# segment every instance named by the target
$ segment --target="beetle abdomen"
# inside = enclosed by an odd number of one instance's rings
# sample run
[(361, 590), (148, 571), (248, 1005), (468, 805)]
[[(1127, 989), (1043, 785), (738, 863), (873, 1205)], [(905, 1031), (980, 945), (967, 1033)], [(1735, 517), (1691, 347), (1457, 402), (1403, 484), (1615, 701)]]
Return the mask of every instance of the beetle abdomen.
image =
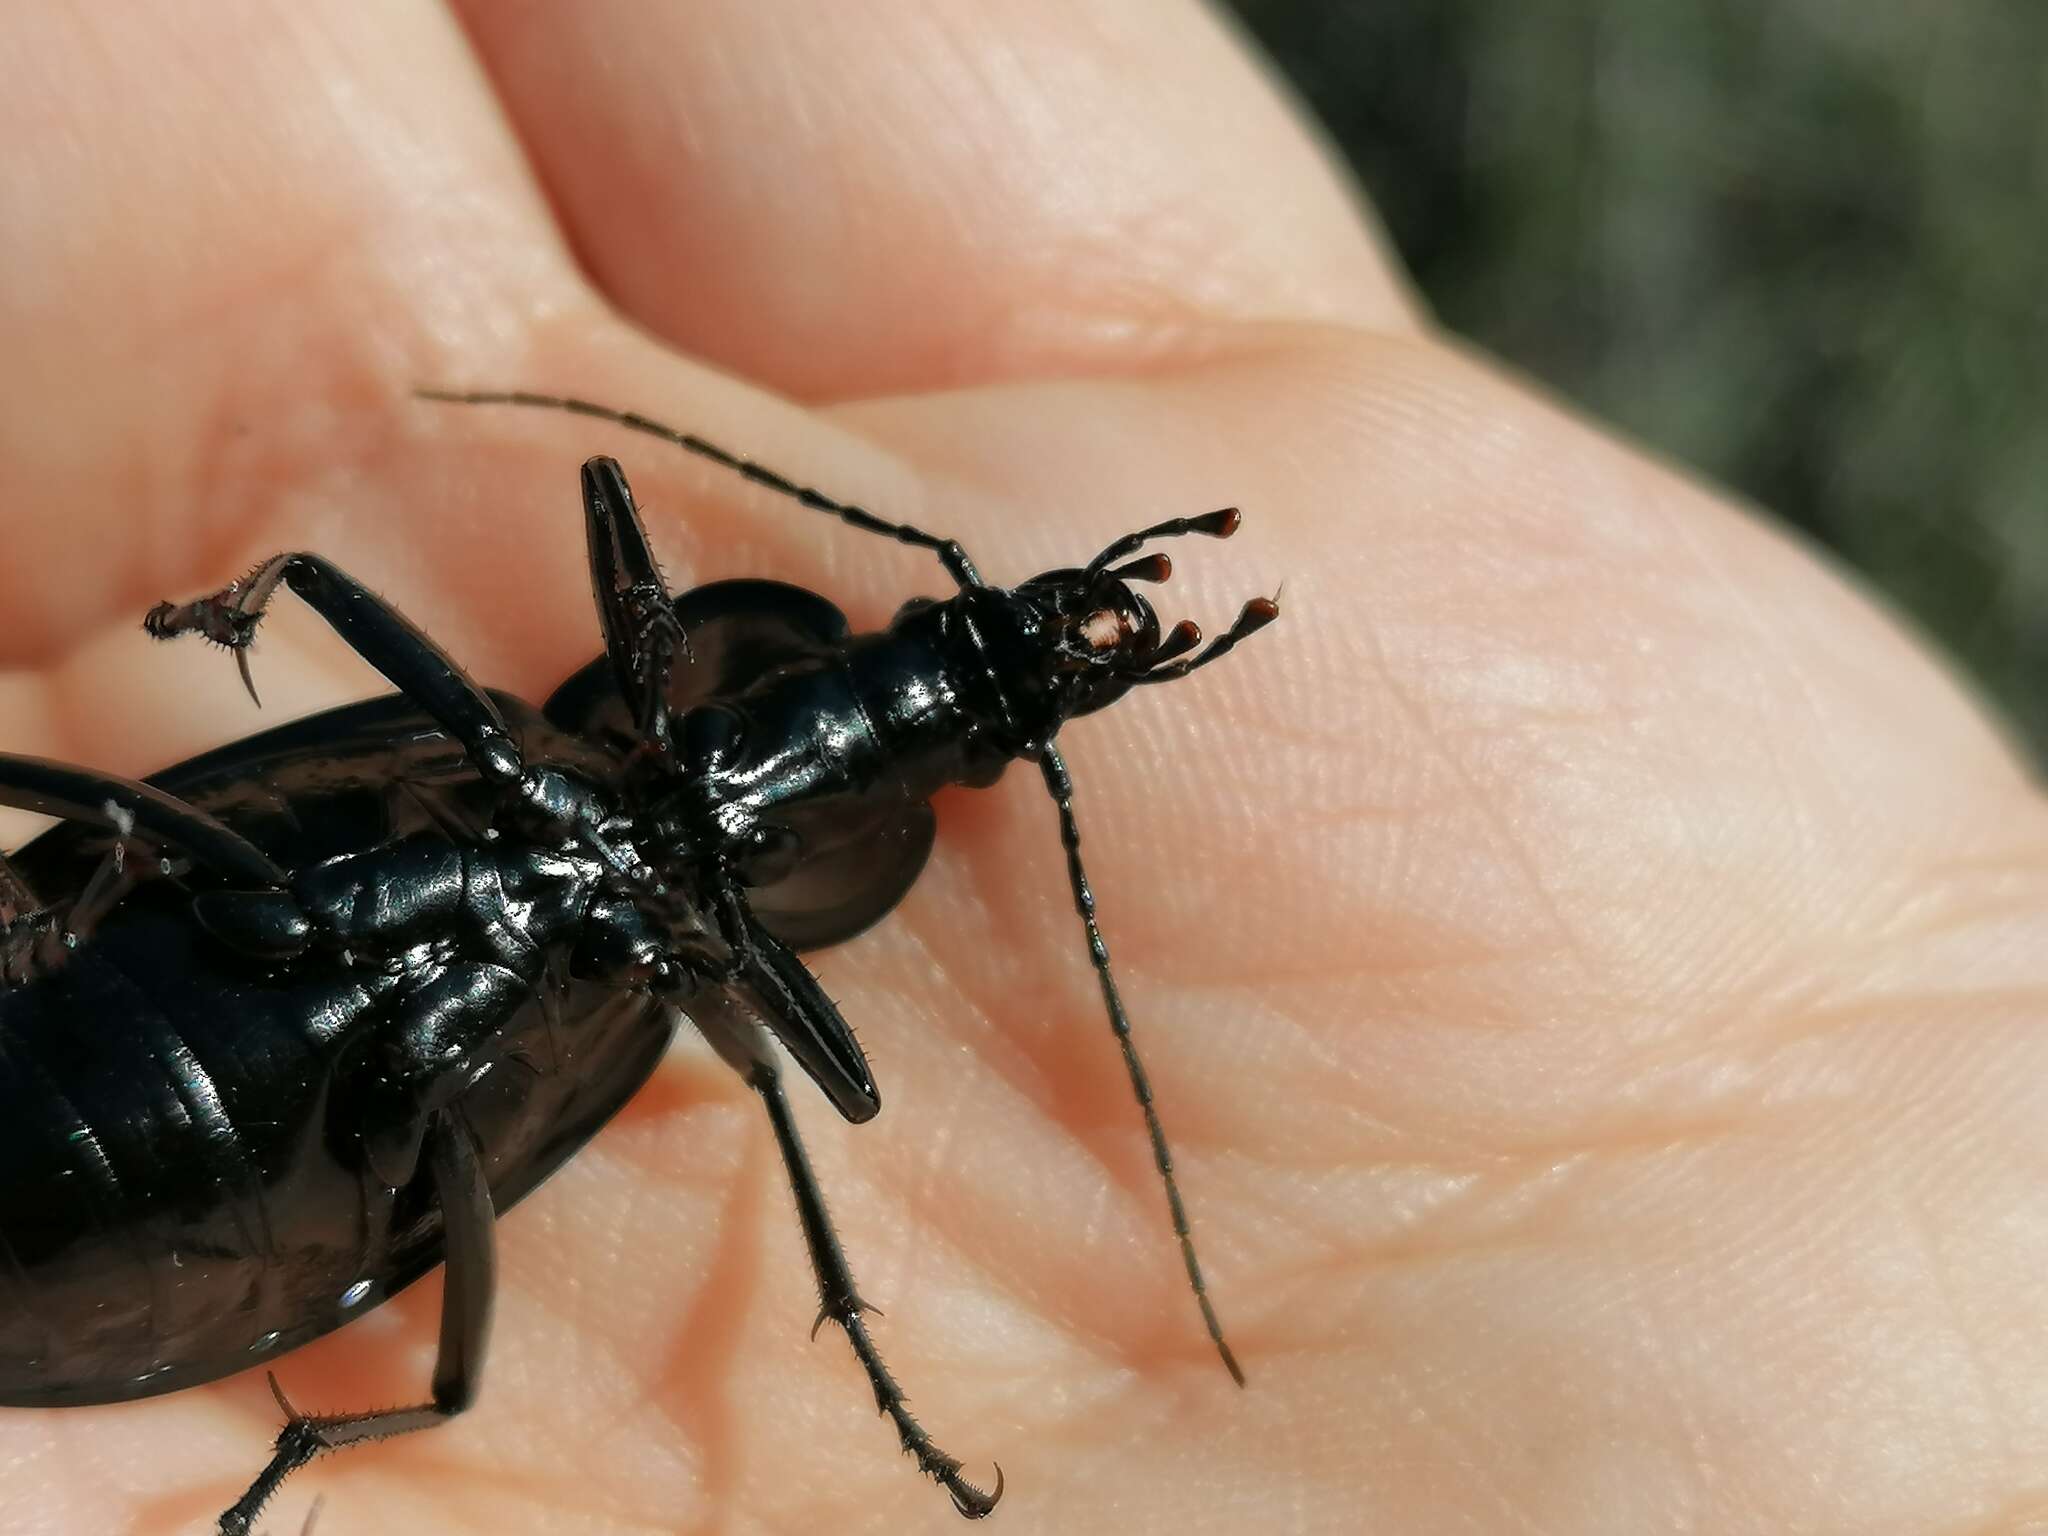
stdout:
[[(0, 1254), (9, 1282), (0, 1324), (0, 1402), (27, 1404), (103, 1401), (150, 1394), (229, 1373), (334, 1325), (309, 1305), (309, 1291), (345, 1289), (390, 1227), (389, 1195), (370, 1188), (323, 1144), (332, 1052), (368, 1001), (341, 978), (264, 986), (211, 971), (204, 941), (174, 909), (177, 893), (140, 892), (63, 968), (0, 999)], [(290, 1024), (295, 1016), (318, 1020), (333, 1032)], [(309, 1009), (310, 985), (327, 1008)]]
[[(280, 962), (245, 952), (206, 929), (180, 881), (149, 879), (128, 893), (65, 964), (25, 986), (0, 989), (0, 1405), (51, 1406), (116, 1401), (177, 1390), (259, 1365), (352, 1320), (431, 1269), (442, 1258), (440, 1218), (427, 1179), (390, 1191), (366, 1170), (352, 1066), (374, 1033), (403, 1023), (403, 1000), (364, 989), (346, 956), (309, 950)], [(312, 716), (152, 776), (296, 869), (438, 831), (463, 846), (476, 783), (447, 739), (403, 699), (383, 698)], [(638, 1089), (661, 1059), (673, 1027), (645, 994), (573, 981), (544, 1009), (537, 997), (518, 1002), (498, 1033), (501, 1064), (456, 1102), (481, 1149), (495, 1209), (506, 1210), (570, 1156)], [(46, 899), (77, 892), (101, 864), (106, 839), (90, 829), (61, 825), (9, 857)], [(514, 698), (496, 700), (532, 749), (556, 762), (603, 761)], [(422, 962), (414, 982), (431, 983), (434, 962)]]
[[(424, 1175), (403, 1190), (387, 1190), (365, 1165), (349, 1071), (352, 1051), (389, 1018), (340, 965), (301, 956), (283, 981), (222, 952), (168, 885), (138, 889), (68, 965), (28, 986), (0, 993), (0, 1378), (0, 1406), (57, 1406), (116, 1401), (179, 1390), (256, 1366), (353, 1320), (433, 1267), (442, 1258), (440, 1218)], [(536, 996), (520, 1006), (502, 1031), (508, 1057), (456, 1102), (482, 1150), (496, 1210), (508, 1209), (577, 1151), (654, 1072), (673, 1032), (650, 997), (608, 986), (573, 982), (547, 1011)]]

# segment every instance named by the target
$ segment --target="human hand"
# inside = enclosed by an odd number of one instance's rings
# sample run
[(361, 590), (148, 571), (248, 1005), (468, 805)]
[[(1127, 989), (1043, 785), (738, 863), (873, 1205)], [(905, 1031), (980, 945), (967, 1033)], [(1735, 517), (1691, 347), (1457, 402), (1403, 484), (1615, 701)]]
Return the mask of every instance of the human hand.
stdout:
[[(643, 409), (875, 509), (960, 537), (997, 581), (1071, 562), (1140, 521), (1236, 502), (1247, 526), (1232, 545), (1181, 550), (1162, 608), (1215, 626), (1284, 578), (1285, 616), (1229, 661), (1067, 733), (1092, 873), (1219, 1304), (1251, 1384), (1233, 1389), (1202, 1336), (1068, 902), (1050, 810), (1031, 778), (941, 800), (939, 854), (897, 915), (815, 965), (870, 1050), (887, 1109), (870, 1127), (842, 1126), (797, 1082), (798, 1109), (889, 1360), (940, 1443), (1010, 1482), (1000, 1521), (1027, 1531), (2017, 1531), (2038, 1515), (2047, 1418), (2047, 1176), (2048, 814), (2009, 749), (1919, 647), (1782, 535), (1559, 412), (1431, 333), (1315, 150), (1226, 37), (1184, 4), (774, 7), (720, 1), (692, 7), (469, 5), (467, 35), (433, 7), (17, 9), (0, 22), (0, 269), (3, 747), (136, 774), (261, 725), (222, 659), (144, 641), (139, 615), (284, 547), (315, 547), (385, 592), (485, 681), (536, 697), (596, 651), (574, 487), (585, 454), (622, 456), (675, 584), (764, 573), (822, 590), (865, 625), (943, 581), (929, 559), (847, 531), (648, 442), (569, 419), (419, 404), (416, 384), (556, 389)], [(766, 1127), (731, 1075), (687, 1049), (587, 1152), (502, 1223), (498, 1324), (478, 1406), (447, 1429), (336, 1458), (291, 1484), (272, 1529), (327, 1490), (320, 1532), (952, 1530), (957, 1517), (895, 1451), (840, 1340), (806, 1344), (811, 1284)], [(112, 1409), (0, 1414), (0, 1524), (15, 1533), (200, 1530), (261, 1465), (276, 1417), (256, 1374)], [(426, 1384), (440, 1292), (434, 1280), (278, 1366), (293, 1397), (316, 1410), (409, 1400)], [(373, 686), (330, 635), (281, 604), (255, 664), (280, 717)]]

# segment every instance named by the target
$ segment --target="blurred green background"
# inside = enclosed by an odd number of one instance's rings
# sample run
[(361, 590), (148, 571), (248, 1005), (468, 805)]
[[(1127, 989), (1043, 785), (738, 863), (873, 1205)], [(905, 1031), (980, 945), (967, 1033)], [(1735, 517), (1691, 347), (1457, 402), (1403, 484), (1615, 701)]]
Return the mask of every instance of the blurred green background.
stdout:
[(1348, 158), (1439, 318), (1618, 427), (1760, 503), (1856, 567), (1978, 679), (2048, 763), (2048, 4), (2040, 0), (1658, 0), (1229, 0)]

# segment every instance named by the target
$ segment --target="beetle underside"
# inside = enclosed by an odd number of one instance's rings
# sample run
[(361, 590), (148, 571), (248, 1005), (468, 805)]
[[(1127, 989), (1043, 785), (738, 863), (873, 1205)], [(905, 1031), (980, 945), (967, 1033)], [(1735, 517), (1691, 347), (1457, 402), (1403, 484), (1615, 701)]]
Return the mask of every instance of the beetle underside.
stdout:
[[(346, 1320), (441, 1259), (448, 1270), (438, 1355), (428, 1401), (376, 1412), (303, 1415), (272, 1382), (286, 1421), (269, 1464), (219, 1525), (240, 1536), (288, 1474), (319, 1453), (442, 1423), (474, 1401), (489, 1336), (496, 1217), (610, 1116), (654, 1066), (683, 1013), (761, 1098), (793, 1188), (826, 1319), (843, 1328), (904, 1448), (969, 1519), (988, 1515), (1004, 1490), (972, 1484), (918, 1423), (879, 1354), (780, 1081), (778, 1044), (850, 1121), (870, 1118), (880, 1098), (854, 1035), (794, 951), (849, 937), (899, 901), (932, 846), (931, 792), (945, 783), (988, 784), (1016, 757), (1035, 758), (1057, 808), (1075, 904), (1156, 1157), (1192, 1288), (1222, 1362), (1243, 1383), (1206, 1292), (1162, 1131), (1097, 923), (1056, 730), (1137, 686), (1184, 677), (1278, 616), (1259, 598), (1206, 650), (1191, 622), (1165, 631), (1131, 586), (1171, 573), (1151, 539), (1235, 531), (1235, 511), (1166, 521), (1117, 540), (1084, 567), (990, 588), (958, 545), (843, 504), (648, 419), (554, 396), (429, 396), (567, 409), (659, 435), (858, 528), (934, 551), (960, 592), (908, 605), (886, 632), (856, 636), (823, 598), (772, 582), (730, 582), (674, 596), (663, 583), (624, 477), (608, 458), (584, 466), (585, 529), (606, 655), (556, 691), (544, 714), (479, 688), (424, 632), (316, 554), (281, 554), (211, 596), (150, 611), (151, 636), (201, 635), (231, 649), (248, 683), (248, 649), (275, 588), (288, 585), (399, 690), (399, 697), (321, 716), (140, 783), (32, 759), (0, 757), (0, 799), (74, 824), (0, 865), (0, 1103), (49, 1140), (11, 1167), (47, 1167), (32, 1200), (58, 1200), (75, 1179), (102, 1193), (90, 1218), (0, 1197), (0, 1239), (30, 1253), (25, 1275), (48, 1295), (89, 1295), (76, 1263), (93, 1232), (154, 1252), (246, 1255), (180, 1276), (204, 1301), (302, 1265), (286, 1327), (248, 1341), (260, 1359)], [(186, 1153), (189, 1190), (145, 1191), (126, 1173), (162, 1156), (92, 1125), (46, 1074), (33, 1088), (9, 1062), (45, 1058), (97, 988), (138, 971), (161, 981), (128, 1048), (143, 1086), (165, 1073), (215, 1100), (107, 1114), (109, 1125), (211, 1128), (210, 1151)], [(160, 1391), (50, 1326), (14, 1353), (92, 1362), (73, 1401)], [(164, 1237), (148, 1202), (209, 1188), (218, 1241)], [(278, 1234), (316, 1232), (331, 1210), (389, 1222), (375, 1255), (308, 1235), (281, 1251)], [(181, 1371), (176, 1385), (242, 1368), (250, 1355), (222, 1348)], [(150, 1279), (133, 1315), (146, 1343), (161, 1343), (161, 1289)], [(209, 1036), (207, 1018), (233, 1020), (233, 1047)], [(296, 1203), (273, 1210), (260, 1192), (289, 1185)]]

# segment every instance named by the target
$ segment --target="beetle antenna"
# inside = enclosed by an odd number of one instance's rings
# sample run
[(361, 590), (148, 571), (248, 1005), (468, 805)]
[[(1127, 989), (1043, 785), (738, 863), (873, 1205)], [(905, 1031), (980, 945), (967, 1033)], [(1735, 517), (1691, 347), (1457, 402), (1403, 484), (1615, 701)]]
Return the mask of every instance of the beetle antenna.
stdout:
[(1173, 518), (1125, 535), (1113, 542), (1087, 564), (1083, 573), (1084, 579), (1091, 579), (1112, 563), (1132, 554), (1153, 538), (1199, 535), (1217, 538), (1230, 538), (1241, 525), (1241, 512), (1233, 506), (1197, 516)]
[(1163, 583), (1170, 579), (1173, 567), (1170, 559), (1164, 552), (1156, 552), (1113, 568), (1110, 573), (1114, 577), (1127, 581), (1137, 580), (1153, 583)]
[(1131, 666), (1119, 669), (1118, 675), (1133, 681), (1142, 678), (1150, 669), (1177, 659), (1195, 648), (1202, 640), (1202, 629), (1193, 620), (1183, 619), (1175, 624), (1158, 646)]
[(640, 414), (573, 397), (518, 391), (457, 391), (421, 387), (413, 392), (417, 398), (435, 402), (471, 405), (509, 405), (561, 411), (592, 418), (650, 435), (719, 465), (756, 484), (795, 500), (808, 508), (835, 516), (848, 526), (934, 552), (947, 572), (962, 589), (985, 585), (977, 570), (957, 541), (941, 538), (911, 525), (889, 521), (854, 504), (845, 503), (699, 437)]
[(1075, 907), (1085, 927), (1092, 963), (1096, 972), (1112, 1028), (1123, 1055), (1129, 1078), (1146, 1123), (1157, 1169), (1165, 1187), (1173, 1227), (1181, 1248), (1186, 1272), (1209, 1335), (1233, 1380), (1242, 1388), (1246, 1378), (1225, 1338), (1219, 1318), (1209, 1297), (1152, 1090), (1133, 1041), (1130, 1022), (1111, 970), (1109, 953), (1098, 926), (1094, 897), (1081, 860), (1079, 831), (1072, 807), (1073, 785), (1060, 753), (1049, 742), (1040, 751), (1039, 762), (1046, 787), (1057, 807)]
[[(1260, 597), (1248, 600), (1230, 630), (1216, 639), (1198, 655), (1186, 660), (1176, 660), (1166, 654), (1176, 638), (1192, 626), (1185, 621), (1153, 654), (1155, 661), (1146, 670), (1136, 673), (1132, 680), (1137, 683), (1156, 683), (1176, 680), (1224, 656), (1243, 640), (1278, 619), (1279, 609), (1276, 599)], [(1194, 644), (1193, 640), (1174, 651), (1175, 656), (1183, 654)]]

